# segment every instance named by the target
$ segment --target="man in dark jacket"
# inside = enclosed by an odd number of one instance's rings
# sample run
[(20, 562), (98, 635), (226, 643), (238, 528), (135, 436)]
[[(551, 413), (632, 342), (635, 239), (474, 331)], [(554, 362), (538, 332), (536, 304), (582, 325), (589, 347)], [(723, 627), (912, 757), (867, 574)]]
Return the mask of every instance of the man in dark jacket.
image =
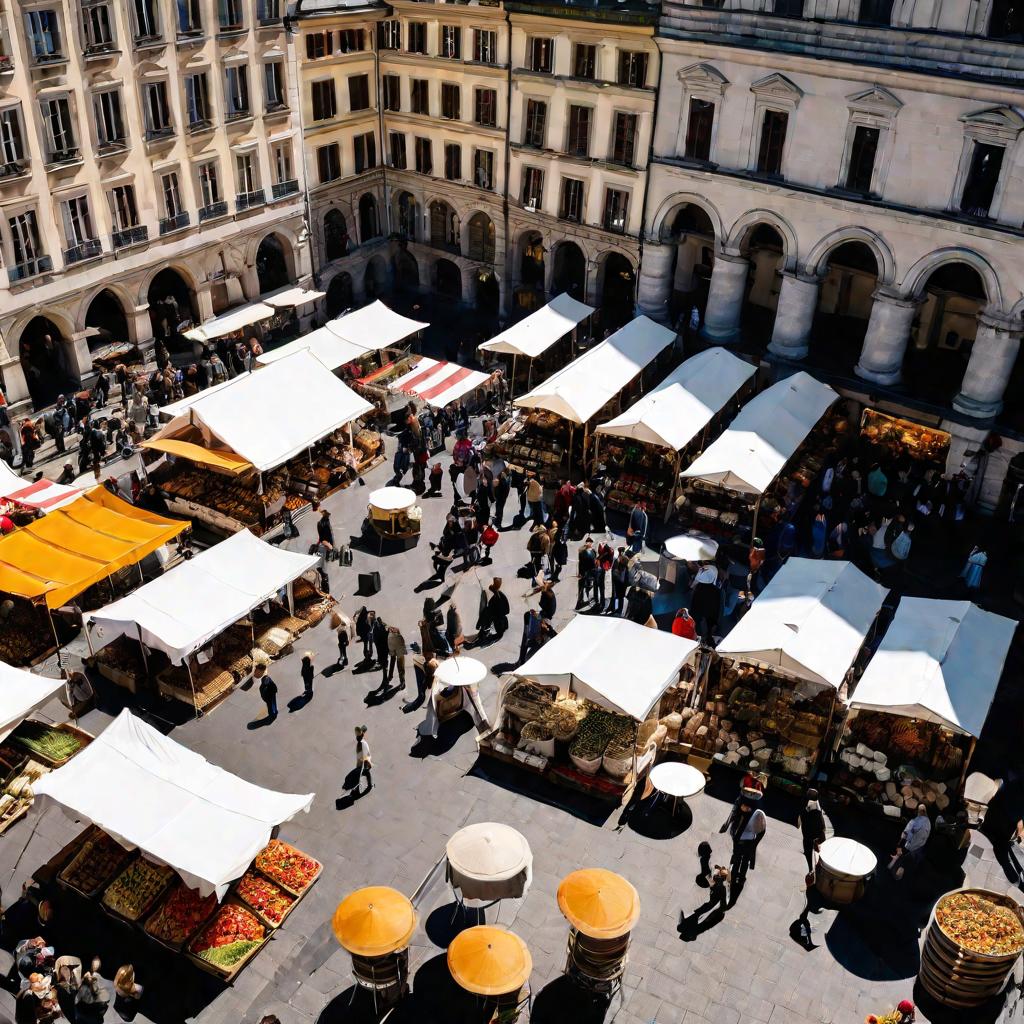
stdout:
[(494, 524), (500, 530), (503, 524), (504, 508), (511, 489), (510, 474), (506, 467), (500, 473), (495, 481), (494, 488), (495, 501)]
[(578, 553), (578, 571), (579, 575), (577, 609), (582, 608), (588, 593), (593, 589), (595, 581), (595, 573), (597, 565), (597, 557), (592, 538), (588, 537)]
[(508, 628), (508, 616), (510, 609), (508, 600), (502, 589), (502, 579), (495, 576), (488, 589), (490, 593), (486, 606), (479, 620), (479, 632), (475, 642), (478, 645), (490, 629), (495, 629), (495, 640), (499, 640)]
[(333, 551), (334, 547), (334, 538), (332, 525), (330, 519), (330, 515), (327, 509), (322, 509), (317, 524), (317, 534), (319, 543), (328, 549), (328, 551)]

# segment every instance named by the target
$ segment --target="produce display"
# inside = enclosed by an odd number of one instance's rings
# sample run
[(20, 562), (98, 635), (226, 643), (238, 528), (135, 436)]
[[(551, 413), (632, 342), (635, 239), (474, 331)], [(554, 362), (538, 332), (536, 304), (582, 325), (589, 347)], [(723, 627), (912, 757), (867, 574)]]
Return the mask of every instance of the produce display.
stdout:
[(238, 882), (235, 887), (236, 896), (265, 919), (275, 926), (280, 924), (295, 902), (295, 898), (268, 879), (250, 870)]
[(319, 863), (281, 840), (272, 839), (266, 848), (256, 856), (255, 865), (257, 869), (292, 893), (302, 893), (316, 878), (320, 870)]
[(0, 632), (0, 661), (16, 667), (27, 667), (39, 661), (54, 645), (54, 638), (45, 611), (25, 599), (10, 601), (9, 613)]
[(102, 899), (103, 904), (121, 916), (131, 921), (140, 919), (169, 885), (176, 873), (171, 868), (154, 864), (140, 856), (128, 866), (108, 887)]
[(54, 728), (33, 720), (26, 720), (11, 734), (11, 742), (23, 747), (31, 753), (53, 764), (62, 763), (79, 752), (85, 744), (83, 739), (72, 733)]
[(526, 722), (543, 718), (553, 706), (552, 691), (528, 680), (516, 680), (506, 689), (504, 697), (504, 708)]
[(569, 438), (568, 424), (555, 414), (544, 411), (534, 411), (526, 416), (513, 419), (508, 428), (497, 437), (489, 449), (502, 456), (509, 462), (535, 472), (542, 482), (549, 483), (555, 482)]
[(104, 832), (94, 829), (70, 863), (61, 871), (58, 877), (67, 884), (87, 896), (93, 896), (110, 880), (130, 855), (122, 846)]
[(1024, 948), (1024, 932), (1019, 915), (1011, 907), (998, 904), (981, 892), (953, 892), (940, 899), (935, 910), (936, 921), (944, 934), (959, 946), (974, 953), (1003, 956), (1021, 952)]
[(97, 655), (97, 661), (116, 671), (125, 673), (136, 678), (144, 678), (147, 674), (146, 666), (143, 660), (140, 646), (138, 642), (125, 636), (120, 636), (101, 650)]
[(259, 530), (268, 508), (283, 501), (286, 493), (287, 473), (279, 469), (263, 476), (263, 493), (258, 493), (255, 475), (241, 479), (237, 477), (223, 477), (182, 460), (176, 463), (171, 474), (159, 480), (159, 486), (168, 495), (204, 506), (232, 519)]
[[(27, 811), (34, 801), (33, 786), (37, 779), (51, 770), (48, 766), (22, 755), (15, 763), (21, 764), (20, 771), (11, 777), (0, 796), (0, 831)], [(10, 762), (4, 757), (3, 762), (5, 768)]]
[(633, 719), (593, 706), (588, 706), (587, 713), (580, 723), (579, 727), (570, 749), (570, 755), (585, 760), (592, 760), (602, 757), (610, 743), (615, 743), (618, 747), (623, 742), (632, 742), (635, 737), (636, 727)]
[(236, 904), (227, 903), (221, 906), (210, 921), (191, 942), (188, 948), (191, 953), (221, 970), (229, 972), (264, 941), (266, 934), (265, 926), (251, 912)]
[(874, 447), (882, 447), (890, 456), (905, 457), (945, 465), (951, 437), (945, 432), (882, 413), (868, 408), (863, 414), (861, 425), (861, 438)]
[(153, 937), (174, 947), (181, 947), (194, 934), (217, 906), (216, 896), (212, 893), (205, 897), (201, 897), (197, 890), (190, 888), (183, 882), (179, 882), (147, 922), (145, 929)]

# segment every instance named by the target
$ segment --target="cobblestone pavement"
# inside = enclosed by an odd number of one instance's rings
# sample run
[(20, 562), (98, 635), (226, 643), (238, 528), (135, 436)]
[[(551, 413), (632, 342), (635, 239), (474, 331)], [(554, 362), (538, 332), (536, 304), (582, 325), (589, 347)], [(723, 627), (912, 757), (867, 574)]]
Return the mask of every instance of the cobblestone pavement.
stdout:
[[(827, 910), (812, 917), (814, 949), (806, 950), (791, 939), (789, 927), (803, 908), (803, 859), (791, 805), (769, 798), (770, 827), (747, 885), (725, 918), (684, 943), (676, 930), (681, 909), (691, 914), (706, 894), (695, 882), (698, 841), (710, 839), (719, 863), (728, 857), (726, 838), (717, 831), (735, 794), (736, 776), (715, 777), (709, 791), (671, 823), (663, 809), (630, 817), (531, 783), (521, 775), (478, 760), (468, 715), (447, 724), (436, 744), (412, 749), (423, 708), (402, 705), (416, 694), (414, 685), (380, 702), (366, 696), (380, 681), (380, 671), (335, 670), (336, 640), (325, 622), (300, 641), (316, 654), (315, 697), (303, 706), (298, 668), (301, 649), (273, 665), (282, 714), (271, 725), (262, 724), (263, 707), (255, 690), (239, 690), (204, 719), (179, 721), (172, 736), (227, 769), (271, 789), (316, 793), (312, 811), (284, 825), (281, 835), (325, 863), (322, 877), (285, 926), (227, 989), (177, 961), (159, 956), (103, 919), (90, 931), (78, 916), (62, 908), (70, 947), (57, 952), (102, 953), (108, 978), (122, 959), (133, 959), (147, 992), (138, 1021), (255, 1024), (263, 1014), (276, 1013), (283, 1024), (368, 1020), (357, 1004), (351, 1011), (349, 961), (333, 939), (329, 918), (343, 895), (365, 884), (388, 884), (416, 897), (421, 919), (412, 952), (414, 1004), (396, 1019), (429, 1022), (458, 1020), (443, 957), (445, 944), (461, 925), (437, 867), (449, 835), (468, 822), (504, 821), (524, 832), (534, 852), (535, 878), (528, 897), (487, 911), (487, 918), (515, 929), (533, 953), (533, 1020), (587, 1021), (584, 1005), (560, 984), (567, 930), (554, 899), (560, 877), (583, 865), (619, 871), (636, 885), (643, 903), (621, 1001), (605, 1018), (622, 1024), (853, 1023), (912, 994), (919, 928), (927, 918), (929, 895), (880, 877), (863, 903), (842, 915)], [(449, 499), (424, 500), (424, 535), (413, 550), (380, 558), (357, 546), (353, 568), (331, 567), (332, 590), (351, 615), (365, 602), (413, 641), (426, 592), (417, 586), (430, 573), (428, 540), (437, 537)], [(0, 878), (9, 900), (25, 878), (81, 829), (55, 807), (38, 808), (0, 840)], [(508, 527), (496, 548), (495, 565), (478, 571), (482, 581), (501, 574), (513, 606), (508, 634), (479, 654), (493, 671), (480, 692), (490, 714), (495, 707), (498, 674), (516, 659), (526, 588), (514, 571), (525, 561), (525, 530)], [(337, 539), (358, 535), (368, 493), (391, 475), (387, 466), (329, 501)], [(376, 782), (371, 794), (352, 802), (342, 785), (354, 765), (353, 726), (368, 725)], [(974, 842), (965, 865), (971, 882), (1009, 889), (985, 839)], [(836, 823), (840, 833), (866, 835), (884, 864), (895, 842), (895, 827), (857, 818)], [(573, 616), (575, 581), (570, 570), (558, 586), (558, 626)], [(383, 590), (372, 598), (355, 597), (357, 571), (380, 570)], [(104, 728), (123, 693), (104, 693), (104, 707), (83, 722), (93, 732)], [(155, 703), (147, 715), (166, 728), (179, 707)], [(309, 516), (292, 548), (305, 549), (314, 524)], [(471, 630), (475, 608), (463, 604), (464, 623)], [(3, 1012), (13, 1013), (11, 996), (3, 992)]]

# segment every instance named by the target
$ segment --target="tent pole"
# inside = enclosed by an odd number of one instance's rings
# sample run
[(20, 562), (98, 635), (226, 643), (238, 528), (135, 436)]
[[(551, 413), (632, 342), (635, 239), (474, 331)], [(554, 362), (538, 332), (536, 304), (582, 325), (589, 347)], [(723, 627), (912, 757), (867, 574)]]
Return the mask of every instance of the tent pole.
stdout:
[(587, 449), (589, 437), (589, 420), (584, 425), (584, 430), (582, 456), (582, 463), (584, 472), (588, 474), (587, 459)]
[(512, 362), (511, 375), (509, 391), (509, 401), (511, 406), (515, 396), (514, 395), (516, 373), (517, 359), (517, 353), (514, 352)]
[(137, 632), (144, 665), (147, 677), (148, 678), (150, 674), (148, 658), (142, 636), (140, 623), (136, 622)]
[(681, 469), (681, 464), (682, 456), (681, 452), (677, 452), (673, 467), (673, 473), (672, 484), (668, 498), (663, 522), (667, 523), (671, 515), (674, 505), (674, 500), (678, 487), (679, 474)]
[(190, 685), (193, 697), (193, 704), (197, 719), (202, 716), (202, 713), (198, 706), (193, 675), (191, 665), (191, 656), (186, 656), (185, 663), (189, 677)]
[(532, 369), (534, 360), (531, 358), (528, 365), (528, 372), (527, 393), (532, 389)]
[(61, 646), (56, 629), (52, 614), (52, 610), (47, 605), (47, 616), (51, 626), (51, 630), (54, 638), (56, 651), (57, 664), (58, 670), (63, 668), (61, 657)]
[(354, 448), (354, 437), (352, 425), (351, 420), (347, 425), (348, 430), (349, 444), (350, 448)]
[(572, 472), (574, 444), (574, 434), (575, 424), (570, 421), (570, 428), (569, 443), (567, 455), (567, 472), (571, 478)]
[(600, 434), (595, 432), (595, 440), (594, 453), (592, 462), (591, 477), (597, 472), (597, 467), (599, 463), (599, 451), (601, 438)]
[(752, 549), (754, 545), (754, 541), (757, 536), (757, 525), (763, 494), (759, 494), (755, 506), (750, 539), (750, 548)]

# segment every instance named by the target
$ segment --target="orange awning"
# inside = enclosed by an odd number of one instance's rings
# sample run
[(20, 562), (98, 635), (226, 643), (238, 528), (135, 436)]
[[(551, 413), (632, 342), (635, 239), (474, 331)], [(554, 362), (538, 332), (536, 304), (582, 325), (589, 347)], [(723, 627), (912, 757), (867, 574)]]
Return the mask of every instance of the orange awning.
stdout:
[(513, 933), (498, 927), (484, 925), (466, 929), (454, 938), (448, 947), (447, 960), (450, 973), (458, 985), (465, 990), (482, 996), (500, 996), (518, 992), (529, 978), (532, 968), (532, 958), (524, 941)]
[(165, 453), (207, 466), (231, 475), (239, 475), (254, 469), (253, 465), (241, 456), (229, 450), (207, 448), (199, 444), (176, 438), (164, 438), (142, 442), (142, 447)]
[(98, 486), (75, 501), (0, 539), (0, 591), (33, 600), (44, 599), (48, 608), (59, 607), (95, 583), (121, 569), (138, 562), (189, 527), (187, 523), (172, 520), (138, 509)]
[(334, 933), (341, 946), (349, 952), (359, 956), (378, 957), (403, 949), (407, 946), (416, 927), (417, 919), (412, 903), (400, 891), (384, 886), (373, 886), (360, 889), (352, 893), (337, 906), (332, 923)]
[(639, 896), (632, 884), (620, 875), (604, 869), (584, 869), (573, 872), (564, 878), (558, 888), (557, 899), (559, 907), (570, 924), (584, 934), (597, 939), (616, 938), (629, 932), (639, 919), (640, 907)]

